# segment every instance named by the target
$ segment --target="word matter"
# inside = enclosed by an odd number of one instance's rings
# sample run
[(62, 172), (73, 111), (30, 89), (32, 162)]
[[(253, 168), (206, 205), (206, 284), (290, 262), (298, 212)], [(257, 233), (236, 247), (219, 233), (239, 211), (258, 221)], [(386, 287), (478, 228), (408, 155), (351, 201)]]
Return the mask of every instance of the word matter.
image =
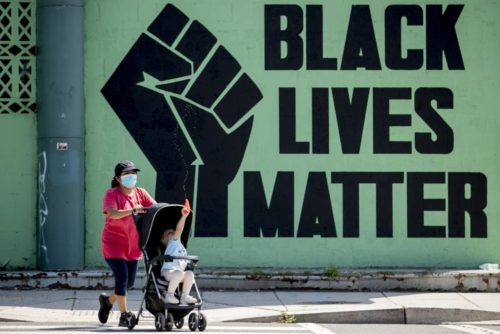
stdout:
[[(412, 238), (466, 238), (466, 215), (470, 226), (470, 238), (487, 238), (487, 217), (484, 211), (487, 204), (487, 179), (483, 173), (462, 172), (332, 172), (328, 181), (328, 174), (324, 172), (309, 172), (302, 204), (297, 231), (295, 236), (294, 213), (295, 202), (294, 171), (278, 171), (271, 197), (267, 199), (260, 172), (249, 171), (244, 173), (244, 237), (311, 237), (315, 236), (328, 237), (337, 237), (335, 214), (333, 209), (329, 183), (342, 185), (342, 234), (344, 238), (358, 238), (360, 234), (360, 222), (359, 195), (361, 186), (375, 185), (375, 196), (376, 210), (374, 217), (377, 238), (393, 238), (393, 187), (406, 182), (407, 237)], [(447, 211), (448, 220), (447, 226), (427, 225), (424, 218), (424, 213), (430, 211)], [(447, 184), (447, 198), (425, 198), (424, 187), (431, 184)]]

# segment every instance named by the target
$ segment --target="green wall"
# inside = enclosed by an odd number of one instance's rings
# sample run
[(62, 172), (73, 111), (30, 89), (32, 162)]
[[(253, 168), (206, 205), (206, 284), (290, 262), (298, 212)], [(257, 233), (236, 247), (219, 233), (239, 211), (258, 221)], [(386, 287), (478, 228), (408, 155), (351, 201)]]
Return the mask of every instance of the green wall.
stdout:
[[(141, 169), (139, 184), (151, 193), (155, 193), (156, 171), (115, 112), (102, 95), (101, 90), (138, 38), (168, 3), (172, 3), (192, 20), (199, 20), (234, 57), (260, 90), (263, 97), (252, 109), (253, 127), (239, 171), (229, 187), (227, 237), (205, 237), (194, 235), (190, 238), (189, 252), (200, 255), (203, 266), (242, 266), (315, 267), (331, 265), (350, 267), (474, 267), (485, 262), (500, 262), (497, 247), (500, 234), (500, 161), (499, 96), (500, 50), (498, 42), (500, 1), (467, 1), (454, 26), (465, 69), (450, 69), (445, 58), (441, 69), (431, 69), (429, 63), (440, 57), (425, 57), (422, 68), (402, 70), (389, 69), (385, 62), (385, 41), (384, 14), (388, 6), (409, 3), (405, 1), (368, 1), (381, 66), (380, 70), (308, 70), (305, 64), (298, 69), (274, 70), (265, 68), (264, 9), (266, 4), (298, 4), (305, 14), (307, 4), (323, 4), (323, 56), (336, 58), (340, 68), (352, 4), (347, 1), (194, 1), (88, 0), (86, 4), (85, 77), (86, 112), (86, 263), (88, 267), (105, 266), (100, 254), (100, 236), (104, 219), (101, 211), (102, 197), (111, 180), (114, 164), (121, 159), (133, 160)], [(344, 215), (353, 205), (354, 198), (342, 195), (346, 187), (331, 181), (332, 172), (395, 172), (403, 178), (392, 186), (392, 236), (376, 236), (376, 207), (385, 199), (387, 188), (378, 199), (374, 183), (359, 185), (359, 235), (349, 237), (343, 224)], [(354, 88), (369, 88), (359, 153), (343, 152), (331, 87), (347, 88), (351, 97)], [(436, 131), (415, 111), (422, 106), (415, 96), (418, 88), (439, 87), (453, 94), (453, 106), (447, 108), (433, 101), (430, 105), (453, 133), (453, 146), (446, 152), (420, 153), (415, 140), (415, 133), (431, 133), (431, 141), (436, 141)], [(278, 171), (293, 175), (293, 191), (277, 192), (277, 201), (292, 200), (293, 235), (265, 237), (246, 234), (245, 227), (259, 226), (263, 220), (285, 224), (288, 212), (268, 213), (257, 205), (252, 194), (262, 200), (257, 179), (261, 177), (266, 196), (263, 200), (269, 206)], [(390, 114), (407, 115), (406, 126), (392, 125), (388, 131), (391, 140), (408, 142), (410, 153), (375, 153), (375, 140), (380, 139), (380, 127), (374, 125), (375, 108), (382, 108), (374, 102), (375, 88), (406, 88), (410, 93), (390, 102)], [(326, 88), (328, 117), (325, 128), (315, 133), (327, 137), (328, 149), (322, 153), (312, 153), (312, 88)], [(283, 118), (296, 124), (296, 131), (289, 130), (307, 153), (288, 153), (279, 143), (286, 130), (280, 123), (279, 88), (296, 88), (296, 116), (292, 115), (289, 104)], [(471, 237), (470, 216), (465, 212), (465, 236), (449, 237), (454, 230), (448, 226), (448, 217), (454, 205), (465, 207), (465, 202), (477, 206), (473, 219), (476, 227), (483, 216), (487, 216), (487, 232)], [(451, 5), (454, 1), (419, 1), (424, 26), (403, 26), (402, 49), (426, 49), (426, 5)], [(462, 204), (450, 201), (463, 187), (453, 188), (454, 172), (486, 176), (487, 188), (466, 185)], [(410, 236), (407, 223), (421, 212), (423, 219), (416, 221), (427, 226), (442, 226), (441, 232), (432, 231), (430, 236)], [(425, 172), (427, 177), (437, 177), (435, 183), (427, 182), (423, 187), (423, 198), (442, 201), (419, 201), (418, 190), (414, 172)], [(335, 226), (336, 237), (315, 231), (331, 230)], [(483, 192), (488, 203), (484, 209), (481, 205)], [(288, 179), (281, 184), (285, 190), (290, 185)], [(327, 214), (329, 202), (334, 220)], [(344, 139), (353, 131), (348, 126)], [(436, 147), (431, 142), (424, 150)], [(313, 175), (319, 176), (314, 185)], [(444, 138), (444, 146), (451, 141)]]
[(0, 218), (0, 270), (21, 269), (31, 269), (36, 267), (37, 194), (37, 126), (36, 103), (36, 60), (34, 52), (36, 43), (36, 5), (34, 0), (23, 1), (14, 0), (1, 3), (2, 19), (0, 23), (0, 169), (0, 210), (2, 214)]
[(28, 115), (9, 114), (0, 116), (0, 152), (2, 152), (2, 165), (0, 177), (2, 196), (0, 203), (2, 233), (0, 233), (0, 265), (1, 269), (22, 268), (34, 268), (36, 264), (36, 219), (37, 213), (36, 208), (37, 198), (36, 133), (36, 118), (34, 114)]

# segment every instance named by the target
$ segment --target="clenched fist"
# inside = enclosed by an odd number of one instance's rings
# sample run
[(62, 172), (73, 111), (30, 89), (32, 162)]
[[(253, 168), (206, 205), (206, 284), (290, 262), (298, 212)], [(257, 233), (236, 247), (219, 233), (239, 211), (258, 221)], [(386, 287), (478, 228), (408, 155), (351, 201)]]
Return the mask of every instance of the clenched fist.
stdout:
[(228, 186), (237, 173), (245, 152), (252, 126), (253, 116), (247, 113), (262, 99), (262, 94), (247, 74), (242, 72), (240, 65), (223, 46), (219, 44), (215, 36), (196, 20), (192, 20), (174, 6), (169, 3), (135, 43), (102, 89), (102, 93), (129, 132), (145, 154), (157, 172), (156, 199), (161, 202), (180, 203), (186, 196), (192, 198), (196, 224), (195, 237), (227, 237)]

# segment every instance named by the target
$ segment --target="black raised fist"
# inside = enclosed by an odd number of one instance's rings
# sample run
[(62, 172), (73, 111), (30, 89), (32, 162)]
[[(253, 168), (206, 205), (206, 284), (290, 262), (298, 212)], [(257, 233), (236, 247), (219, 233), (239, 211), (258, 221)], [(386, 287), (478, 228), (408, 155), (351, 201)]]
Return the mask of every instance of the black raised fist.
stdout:
[(246, 149), (254, 117), (247, 114), (262, 98), (262, 94), (247, 74), (242, 73), (240, 65), (206, 28), (196, 20), (192, 21), (173, 5), (168, 4), (135, 43), (102, 89), (102, 93), (157, 172), (156, 199), (160, 202), (183, 203), (186, 196), (192, 199), (196, 222), (195, 237), (227, 237), (228, 186), (237, 173)]

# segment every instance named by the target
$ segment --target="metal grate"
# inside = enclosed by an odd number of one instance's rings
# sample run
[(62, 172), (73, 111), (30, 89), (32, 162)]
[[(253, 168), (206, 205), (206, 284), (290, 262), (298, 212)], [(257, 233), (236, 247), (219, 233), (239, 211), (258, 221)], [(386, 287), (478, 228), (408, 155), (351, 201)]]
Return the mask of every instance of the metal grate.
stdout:
[(0, 114), (22, 113), (31, 113), (36, 112), (36, 35), (35, 10), (36, 0), (25, 1), (15, 0), (6, 1), (0, 0)]

